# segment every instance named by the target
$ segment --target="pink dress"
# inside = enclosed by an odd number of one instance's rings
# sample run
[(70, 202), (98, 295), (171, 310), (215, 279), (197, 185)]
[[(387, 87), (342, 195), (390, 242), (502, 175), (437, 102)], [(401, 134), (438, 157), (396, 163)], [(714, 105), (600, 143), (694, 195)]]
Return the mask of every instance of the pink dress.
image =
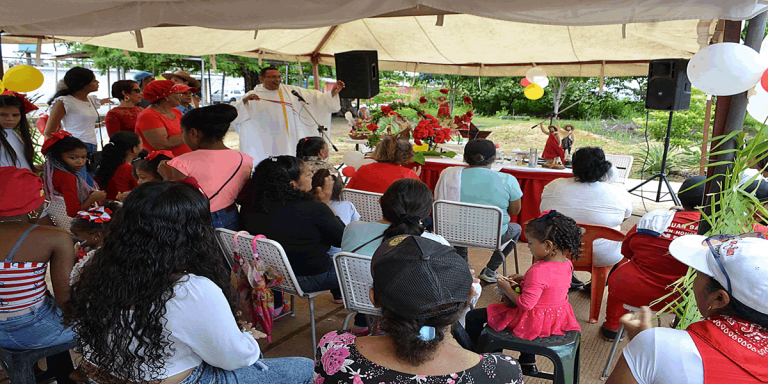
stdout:
[(540, 337), (547, 337), (551, 335), (563, 335), (565, 331), (581, 330), (568, 299), (568, 295), (573, 267), (571, 262), (538, 261), (527, 271), (521, 284), (522, 292), (517, 301), (517, 307), (509, 307), (502, 303), (496, 303), (488, 306), (488, 325), (497, 331), (508, 329), (513, 335), (523, 339), (530, 340)]

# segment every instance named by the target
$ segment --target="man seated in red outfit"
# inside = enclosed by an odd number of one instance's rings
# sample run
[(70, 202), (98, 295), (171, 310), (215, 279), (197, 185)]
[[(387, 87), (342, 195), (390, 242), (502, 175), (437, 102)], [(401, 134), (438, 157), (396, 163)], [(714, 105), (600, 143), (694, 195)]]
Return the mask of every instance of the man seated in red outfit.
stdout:
[[(689, 268), (669, 255), (669, 244), (679, 236), (697, 233), (700, 213), (695, 207), (702, 203), (705, 188), (704, 184), (691, 188), (704, 180), (705, 176), (694, 176), (684, 181), (677, 195), (684, 209), (662, 210), (655, 210), (648, 213), (628, 232), (622, 244), (622, 253), (629, 261), (618, 267), (608, 279), (609, 292), (606, 309), (606, 320), (601, 329), (602, 335), (609, 340), (615, 339), (619, 326), (619, 318), (628, 312), (622, 305), (626, 304), (636, 307), (649, 306), (652, 301), (662, 297), (670, 292), (669, 286), (685, 274)], [(652, 308), (658, 310), (676, 297), (670, 297)]]
[[(346, 188), (355, 189), (379, 193), (384, 193), (391, 184), (398, 179), (407, 178), (419, 179), (418, 175), (413, 169), (403, 166), (413, 162), (414, 151), (411, 143), (405, 139), (400, 139), (396, 136), (392, 135), (384, 135), (381, 140), (376, 146), (373, 157), (377, 162), (364, 165), (359, 168), (347, 183)], [(416, 171), (420, 171), (419, 167)]]

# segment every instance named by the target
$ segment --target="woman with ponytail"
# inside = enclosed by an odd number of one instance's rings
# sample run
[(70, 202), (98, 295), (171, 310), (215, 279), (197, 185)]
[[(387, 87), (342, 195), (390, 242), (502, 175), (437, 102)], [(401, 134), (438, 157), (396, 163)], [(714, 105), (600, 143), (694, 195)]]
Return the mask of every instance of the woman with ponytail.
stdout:
[(376, 148), (373, 156), (376, 161), (375, 163), (364, 165), (359, 168), (348, 182), (346, 187), (361, 190), (379, 193), (384, 193), (390, 185), (396, 180), (406, 178), (419, 179), (420, 167), (415, 172), (413, 169), (403, 166), (413, 162), (414, 151), (412, 145), (408, 140), (400, 139), (396, 136), (392, 135), (384, 135)]
[(139, 185), (132, 174), (132, 161), (137, 158), (138, 154), (142, 148), (142, 142), (139, 136), (133, 132), (120, 131), (110, 136), (110, 142), (104, 146), (102, 153), (102, 159), (95, 174), (95, 178), (100, 188), (106, 191), (108, 200), (117, 200), (122, 201), (127, 192)]

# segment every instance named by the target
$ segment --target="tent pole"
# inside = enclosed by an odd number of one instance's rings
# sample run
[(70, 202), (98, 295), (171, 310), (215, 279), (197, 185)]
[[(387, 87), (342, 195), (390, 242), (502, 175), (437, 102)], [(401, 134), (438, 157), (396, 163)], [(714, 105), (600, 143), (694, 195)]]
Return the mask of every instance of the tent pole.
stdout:
[(3, 64), (2, 47), (2, 30), (0, 30), (0, 78), (4, 77), (4, 68)]
[[(727, 135), (732, 132), (741, 131), (746, 114), (747, 100), (747, 91), (733, 96), (721, 98), (728, 99), (730, 106), (726, 109), (719, 109), (721, 97), (718, 97), (718, 107), (715, 112), (716, 116), (716, 124), (713, 130), (713, 137), (720, 135)], [(712, 197), (716, 199), (719, 195), (726, 172), (732, 167), (728, 164), (708, 168), (709, 175), (718, 175), (708, 183), (703, 213), (699, 224), (698, 233), (703, 234), (707, 233), (711, 227), (704, 217), (711, 215)], [(762, 40), (764, 36), (768, 13), (764, 12), (749, 20), (746, 36), (744, 40), (746, 45), (754, 49), (759, 53)], [(724, 41), (734, 41), (738, 43), (740, 36), (740, 22), (726, 21)], [(737, 144), (735, 138), (721, 144), (717, 149), (723, 151), (736, 148)], [(715, 161), (725, 161), (732, 162), (735, 155), (731, 152), (718, 155)], [(717, 132), (718, 119), (722, 122), (722, 132)], [(726, 115), (721, 119), (717, 118), (718, 112), (725, 111)], [(721, 142), (713, 142), (713, 147)]]
[(312, 71), (313, 73), (315, 90), (320, 90), (320, 89), (319, 68), (317, 63), (313, 61), (312, 64)]
[(705, 117), (702, 142), (699, 175), (703, 176), (706, 172), (705, 166), (707, 162), (707, 146), (706, 144), (709, 139), (709, 132), (711, 116), (712, 108), (712, 96), (707, 94)]

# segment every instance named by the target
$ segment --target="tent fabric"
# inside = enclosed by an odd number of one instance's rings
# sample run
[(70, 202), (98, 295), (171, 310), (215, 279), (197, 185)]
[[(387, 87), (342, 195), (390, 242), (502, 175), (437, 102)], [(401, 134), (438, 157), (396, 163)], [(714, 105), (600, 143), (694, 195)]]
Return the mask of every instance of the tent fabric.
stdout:
[(681, 20), (746, 20), (768, 9), (768, 0), (570, 0), (511, 0), (507, 1), (489, 0), (297, 0), (285, 1), (263, 0), (74, 0), (61, 1), (41, 0), (26, 0), (4, 8), (0, 15), (0, 28), (12, 34), (31, 35), (99, 36), (119, 32), (162, 26), (195, 26), (218, 29), (239, 30), (302, 29), (323, 27), (342, 24), (357, 20), (412, 10), (422, 6), (431, 11), (472, 15), (511, 22), (573, 26), (642, 23)]
[(159, 27), (142, 29), (143, 48), (137, 48), (136, 36), (130, 31), (95, 37), (56, 36), (61, 39), (140, 52), (197, 55), (228, 53), (267, 60), (310, 62), (312, 55), (317, 53), (320, 64), (335, 65), (333, 54), (351, 50), (377, 50), (380, 69), (475, 76), (523, 76), (533, 64), (542, 65), (551, 76), (581, 77), (594, 76), (631, 76), (647, 74), (647, 60), (663, 58), (688, 58), (708, 43), (715, 29), (716, 22), (700, 22), (696, 20), (595, 26), (558, 26), (510, 22), (468, 15), (445, 15), (443, 26), (435, 26), (435, 16), (372, 18), (345, 23), (334, 29), (327, 27), (290, 30), (286, 29), (262, 30), (258, 32), (223, 30), (198, 27)]

